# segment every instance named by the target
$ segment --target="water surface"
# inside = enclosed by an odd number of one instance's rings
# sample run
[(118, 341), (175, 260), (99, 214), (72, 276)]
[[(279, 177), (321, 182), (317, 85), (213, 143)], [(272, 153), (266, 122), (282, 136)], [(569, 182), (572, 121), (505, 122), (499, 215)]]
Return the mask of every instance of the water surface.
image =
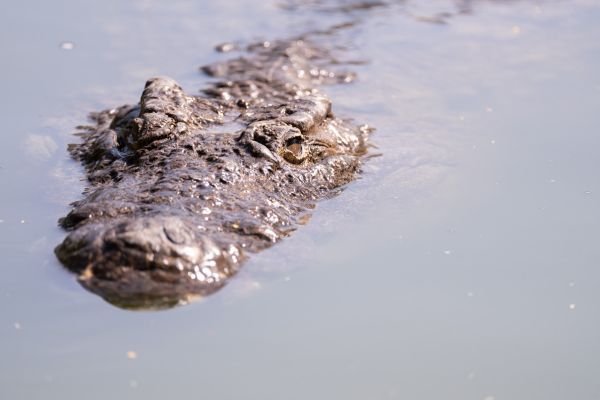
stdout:
[[(600, 246), (600, 156), (600, 113), (600, 4), (592, 0), (483, 2), (403, 2), (351, 13), (331, 12), (327, 2), (299, 3), (234, 1), (211, 3), (149, 1), (86, 3), (72, 1), (12, 3), (0, 16), (3, 83), (3, 145), (0, 149), (0, 247), (3, 277), (0, 281), (0, 399), (151, 399), (183, 397), (221, 399), (563, 399), (590, 400), (600, 398)], [(164, 312), (129, 312), (114, 307), (81, 288), (55, 259), (52, 250), (65, 236), (55, 223), (84, 189), (83, 173), (65, 152), (75, 126), (85, 122), (87, 112), (137, 101), (145, 80), (152, 75), (170, 75), (193, 93), (205, 83), (196, 66), (218, 59), (211, 47), (223, 41), (278, 38), (356, 18), (362, 22), (337, 38), (348, 47), (348, 58), (369, 61), (356, 67), (360, 80), (351, 85), (323, 89), (332, 96), (336, 113), (376, 126), (374, 157), (365, 166), (363, 176), (336, 198), (320, 204), (309, 224), (274, 248), (254, 256), (229, 286), (204, 301)]]

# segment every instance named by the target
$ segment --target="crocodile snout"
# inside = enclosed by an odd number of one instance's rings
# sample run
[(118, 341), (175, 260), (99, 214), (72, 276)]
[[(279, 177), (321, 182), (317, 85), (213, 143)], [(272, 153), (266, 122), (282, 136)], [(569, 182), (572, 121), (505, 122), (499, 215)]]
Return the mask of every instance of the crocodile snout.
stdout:
[(110, 302), (126, 308), (162, 308), (186, 302), (192, 298), (205, 296), (221, 288), (230, 276), (236, 274), (242, 253), (235, 245), (221, 245), (218, 241), (203, 234), (201, 227), (192, 226), (176, 216), (156, 216), (132, 219), (127, 218), (108, 224), (89, 224), (72, 232), (55, 251), (58, 257), (68, 269), (78, 274), (79, 281), (90, 290), (101, 294)]

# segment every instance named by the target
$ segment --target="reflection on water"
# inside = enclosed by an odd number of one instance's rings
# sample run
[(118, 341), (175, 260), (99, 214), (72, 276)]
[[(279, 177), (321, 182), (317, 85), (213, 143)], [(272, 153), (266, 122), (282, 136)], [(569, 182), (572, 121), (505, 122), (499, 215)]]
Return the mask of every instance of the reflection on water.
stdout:
[[(460, 13), (460, 2), (397, 2), (363, 11), (369, 17), (342, 38), (353, 58), (371, 61), (358, 67), (359, 81), (349, 86), (326, 89), (336, 102), (336, 112), (379, 128), (374, 139), (382, 156), (367, 162), (362, 179), (347, 188), (341, 196), (320, 205), (311, 221), (290, 239), (252, 259), (238, 279), (214, 297), (192, 306), (163, 313), (122, 312), (83, 291), (55, 262), (51, 249), (64, 235), (54, 224), (83, 189), (82, 173), (65, 152), (73, 127), (84, 122), (87, 111), (134, 101), (146, 77), (158, 74), (174, 76), (191, 92), (204, 85), (194, 67), (213, 61), (212, 46), (227, 40), (281, 37), (353, 18), (352, 13), (318, 13), (308, 9), (284, 11), (278, 2), (197, 3), (181, 1), (84, 4), (69, 2), (36, 5), (37, 14), (26, 1), (7, 8), (1, 17), (4, 83), (3, 138), (1, 157), (0, 245), (4, 275), (0, 286), (1, 398), (159, 398), (191, 395), (214, 398), (483, 399), (594, 399), (600, 396), (597, 382), (600, 327), (596, 238), (600, 234), (598, 137), (600, 92), (598, 48), (600, 6), (595, 1), (545, 2), (473, 2), (471, 14)], [(421, 22), (442, 13), (453, 13), (441, 25)], [(75, 45), (68, 51), (60, 47), (67, 41)]]

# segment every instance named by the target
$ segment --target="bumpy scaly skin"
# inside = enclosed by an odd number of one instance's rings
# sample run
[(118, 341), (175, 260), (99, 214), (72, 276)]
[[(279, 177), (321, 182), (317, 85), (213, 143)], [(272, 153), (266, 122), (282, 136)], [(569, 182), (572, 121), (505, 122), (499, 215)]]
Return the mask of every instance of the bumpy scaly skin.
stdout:
[(59, 223), (71, 232), (56, 249), (57, 256), (66, 267), (77, 274), (82, 285), (118, 306), (133, 308), (161, 308), (183, 303), (194, 297), (205, 296), (219, 289), (237, 272), (247, 253), (265, 249), (290, 233), (305, 219), (317, 200), (335, 194), (338, 188), (355, 178), (365, 151), (369, 129), (333, 117), (330, 100), (314, 88), (321, 83), (349, 82), (354, 76), (331, 72), (327, 67), (334, 62), (329, 54), (304, 40), (298, 39), (250, 46), (245, 56), (202, 68), (206, 73), (222, 79), (203, 91), (203, 96), (187, 96), (175, 81), (161, 77), (147, 81), (139, 105), (122, 107), (91, 115), (95, 125), (81, 129), (82, 143), (71, 145), (70, 152), (86, 166), (89, 183), (85, 198), (73, 204), (73, 210)]

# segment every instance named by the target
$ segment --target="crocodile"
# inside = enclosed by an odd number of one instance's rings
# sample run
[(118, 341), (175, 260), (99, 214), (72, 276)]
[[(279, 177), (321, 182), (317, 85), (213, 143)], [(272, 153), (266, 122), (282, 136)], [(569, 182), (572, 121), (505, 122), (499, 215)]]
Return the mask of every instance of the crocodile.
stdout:
[(354, 80), (354, 73), (335, 70), (340, 63), (331, 51), (304, 36), (291, 39), (254, 43), (241, 49), (229, 43), (217, 47), (222, 52), (239, 51), (238, 56), (200, 68), (211, 77), (209, 85), (197, 95), (187, 95), (176, 81), (167, 77), (155, 77), (147, 80), (139, 104), (127, 105), (91, 114), (91, 125), (79, 127), (80, 143), (68, 145), (71, 155), (85, 166), (87, 182), (84, 198), (72, 204), (72, 210), (58, 222), (69, 234), (56, 248), (54, 253), (66, 268), (76, 274), (81, 285), (118, 307), (133, 309), (152, 309), (167, 308), (207, 296), (223, 287), (239, 270), (248, 255), (266, 249), (281, 240), (307, 221), (318, 200), (333, 196), (358, 175), (369, 146), (370, 127), (334, 116), (331, 101), (320, 89), (323, 84), (348, 83)]

